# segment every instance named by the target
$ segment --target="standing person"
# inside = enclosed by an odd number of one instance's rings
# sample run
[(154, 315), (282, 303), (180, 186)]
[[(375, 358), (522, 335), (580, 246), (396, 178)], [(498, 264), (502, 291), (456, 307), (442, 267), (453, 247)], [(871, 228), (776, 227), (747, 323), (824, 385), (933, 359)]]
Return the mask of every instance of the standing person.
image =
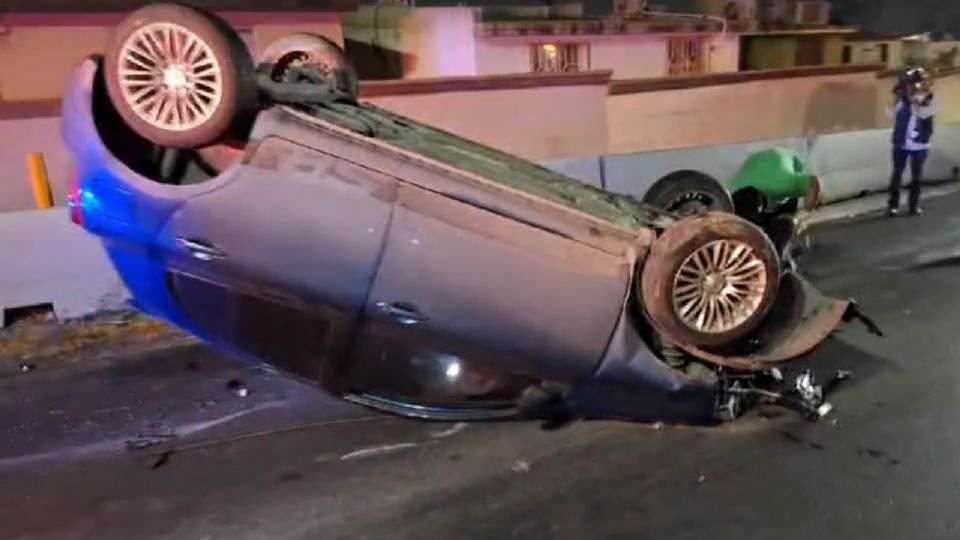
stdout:
[(908, 164), (910, 165), (912, 180), (910, 187), (908, 204), (910, 215), (918, 215), (922, 212), (919, 206), (924, 166), (930, 149), (933, 130), (935, 107), (935, 98), (932, 88), (932, 79), (927, 71), (921, 68), (909, 70), (898, 83), (894, 90), (895, 101), (890, 112), (895, 119), (892, 139), (893, 147), (893, 172), (889, 187), (888, 215), (895, 216), (900, 212), (900, 197), (903, 175)]

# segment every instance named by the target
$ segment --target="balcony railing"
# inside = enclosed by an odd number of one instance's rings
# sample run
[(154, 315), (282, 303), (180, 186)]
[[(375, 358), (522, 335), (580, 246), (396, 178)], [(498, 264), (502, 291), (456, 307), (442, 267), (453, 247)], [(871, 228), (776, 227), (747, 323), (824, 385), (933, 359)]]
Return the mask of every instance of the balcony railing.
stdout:
[(712, 33), (721, 31), (723, 26), (720, 22), (705, 18), (701, 20), (663, 16), (652, 16), (643, 18), (619, 19), (614, 18), (600, 19), (556, 19), (514, 18), (506, 20), (487, 20), (477, 24), (477, 35), (484, 37), (541, 36), (576, 35), (602, 35), (660, 33)]

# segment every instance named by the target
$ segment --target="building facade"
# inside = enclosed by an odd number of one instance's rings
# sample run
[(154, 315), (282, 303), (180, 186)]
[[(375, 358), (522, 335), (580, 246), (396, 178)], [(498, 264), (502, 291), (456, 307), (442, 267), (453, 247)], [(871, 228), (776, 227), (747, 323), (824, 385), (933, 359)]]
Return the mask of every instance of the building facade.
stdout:
[(740, 68), (745, 71), (758, 70), (781, 69), (799, 67), (843, 65), (844, 61), (844, 48), (847, 36), (856, 32), (854, 28), (827, 28), (807, 30), (776, 30), (760, 31), (744, 34), (742, 38)]
[[(817, 66), (832, 66), (845, 64), (846, 38), (857, 32), (857, 28), (833, 25), (832, 3), (824, 0), (754, 0), (753, 8), (742, 8), (743, 12), (752, 14), (756, 18), (754, 27), (742, 36), (740, 70), (762, 70)], [(722, 4), (721, 0), (701, 0), (712, 1)]]
[(603, 18), (582, 16), (582, 6), (567, 4), (559, 11), (542, 8), (485, 10), (467, 7), (408, 8), (400, 7), (368, 7), (344, 17), (344, 36), (348, 53), (360, 68), (362, 77), (369, 79), (420, 78), (602, 70), (611, 70), (616, 79), (659, 77), (737, 71), (739, 55), (739, 36), (734, 28), (721, 19), (672, 15), (616, 16)]

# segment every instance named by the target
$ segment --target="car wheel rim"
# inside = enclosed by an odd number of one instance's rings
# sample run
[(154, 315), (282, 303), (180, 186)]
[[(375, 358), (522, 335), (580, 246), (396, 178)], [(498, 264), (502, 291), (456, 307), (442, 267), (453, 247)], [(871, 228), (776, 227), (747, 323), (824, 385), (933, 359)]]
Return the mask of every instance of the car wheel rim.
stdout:
[(334, 66), (328, 61), (315, 55), (305, 51), (296, 51), (285, 55), (277, 62), (271, 74), (271, 78), (275, 81), (280, 82), (284, 80), (290, 71), (296, 68), (302, 68), (306, 66), (310, 66), (319, 71), (320, 75), (328, 78), (334, 70)]
[(743, 242), (732, 240), (717, 240), (700, 247), (685, 259), (675, 275), (673, 289), (673, 307), (683, 324), (701, 333), (716, 334), (731, 331), (744, 323), (757, 312), (767, 287), (766, 265), (754, 248)]
[(685, 217), (696, 215), (709, 211), (713, 205), (713, 199), (710, 195), (700, 192), (688, 192), (677, 198), (668, 205), (667, 210), (680, 216)]
[(153, 126), (168, 131), (186, 131), (205, 123), (216, 113), (223, 98), (223, 79), (220, 65), (211, 47), (193, 32), (179, 25), (168, 23), (154, 23), (143, 26), (129, 36), (120, 50), (118, 78), (125, 101), (140, 119)]

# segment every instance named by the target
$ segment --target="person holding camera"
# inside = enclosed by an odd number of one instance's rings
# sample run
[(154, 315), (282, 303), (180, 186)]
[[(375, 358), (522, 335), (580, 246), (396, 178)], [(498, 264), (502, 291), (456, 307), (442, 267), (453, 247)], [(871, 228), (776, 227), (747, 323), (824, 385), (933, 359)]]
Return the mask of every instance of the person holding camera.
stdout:
[(903, 76), (894, 89), (894, 103), (890, 111), (894, 119), (894, 126), (892, 138), (893, 148), (893, 172), (889, 187), (888, 216), (898, 216), (900, 211), (900, 197), (903, 175), (908, 164), (911, 170), (912, 182), (910, 186), (908, 203), (910, 215), (918, 215), (922, 212), (919, 206), (924, 167), (930, 150), (936, 104), (935, 96), (932, 90), (932, 78), (928, 72), (921, 67), (910, 70)]

